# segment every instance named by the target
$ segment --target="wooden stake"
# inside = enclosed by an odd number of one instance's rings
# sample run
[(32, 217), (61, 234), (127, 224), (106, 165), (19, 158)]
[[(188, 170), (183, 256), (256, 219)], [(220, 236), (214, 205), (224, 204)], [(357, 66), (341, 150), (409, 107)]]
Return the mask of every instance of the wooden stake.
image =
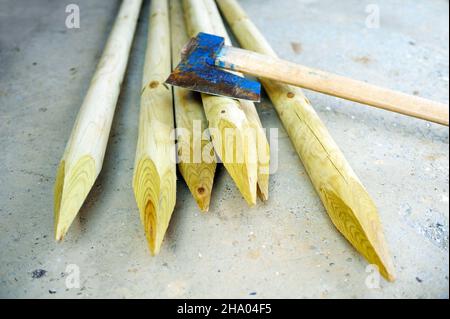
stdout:
[[(378, 266), (381, 274), (390, 281), (395, 280), (394, 269), (384, 236), (375, 205), (372, 200), (305, 96), (301, 89), (287, 85), (265, 80), (261, 80), (278, 113), (280, 118), (316, 189), (330, 217), (337, 228), (349, 241), (369, 262)], [(247, 49), (269, 55), (277, 56), (263, 36), (235, 0), (216, 0), (220, 8), (242, 46)]]
[[(268, 200), (269, 194), (269, 174), (270, 148), (258, 114), (256, 109), (254, 103), (248, 101), (240, 100), (241, 108), (244, 112), (251, 126), (255, 131), (257, 139), (258, 163), (258, 180), (257, 184), (258, 188), (258, 195), (262, 201)], [(214, 34), (223, 37), (225, 40), (225, 44), (231, 46), (232, 44), (229, 36), (214, 0), (204, 0), (206, 8), (207, 8), (212, 26), (214, 30)], [(243, 76), (242, 74), (237, 73), (238, 75)]]
[[(215, 150), (223, 162), (225, 167), (236, 184), (241, 193), (249, 205), (256, 205), (257, 181), (257, 158), (256, 137), (248, 133), (252, 130), (247, 118), (238, 101), (232, 99), (202, 94), (202, 99), (206, 115), (209, 122), (209, 128)], [(194, 36), (201, 32), (206, 32), (213, 33), (214, 29), (211, 22), (203, 0), (183, 0), (186, 22), (190, 36)]]
[(173, 110), (172, 89), (163, 83), (171, 71), (171, 62), (168, 0), (152, 0), (150, 10), (149, 27), (142, 86), (139, 130), (133, 184), (134, 191), (141, 218), (151, 253), (155, 256), (159, 251), (174, 208), (176, 197), (176, 171), (175, 146), (172, 134), (174, 126), (173, 119)]
[[(175, 115), (177, 130), (177, 152), (179, 159), (179, 169), (200, 209), (204, 212), (208, 212), (216, 166), (215, 156), (211, 156), (210, 161), (202, 156), (203, 152), (208, 153), (207, 148), (211, 141), (202, 139), (202, 133), (207, 130), (207, 121), (204, 112), (200, 94), (195, 92), (178, 87), (174, 87), (174, 97)], [(181, 0), (170, 0), (170, 14), (171, 28), (172, 50), (172, 66), (174, 69), (181, 59), (180, 53), (183, 47), (189, 40), (187, 33), (182, 10)]]
[(54, 204), (55, 224), (55, 240), (62, 240), (77, 214), (101, 170), (116, 105), (125, 71), (140, 9), (142, 0), (124, 0), (121, 7), (94, 76), (79, 112), (63, 156), (58, 168), (55, 186)]

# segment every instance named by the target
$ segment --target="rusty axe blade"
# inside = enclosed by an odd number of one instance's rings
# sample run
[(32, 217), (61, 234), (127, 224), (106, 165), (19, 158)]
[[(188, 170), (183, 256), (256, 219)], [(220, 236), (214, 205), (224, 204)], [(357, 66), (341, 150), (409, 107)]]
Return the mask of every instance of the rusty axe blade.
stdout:
[(191, 90), (214, 95), (226, 96), (234, 98), (260, 102), (260, 96), (261, 86), (259, 82), (251, 80), (245, 78), (226, 71), (216, 65), (216, 58), (220, 53), (224, 46), (224, 38), (213, 35), (203, 33), (199, 33), (196, 37), (190, 40), (181, 53), (181, 61), (166, 81), (167, 84), (183, 87)]

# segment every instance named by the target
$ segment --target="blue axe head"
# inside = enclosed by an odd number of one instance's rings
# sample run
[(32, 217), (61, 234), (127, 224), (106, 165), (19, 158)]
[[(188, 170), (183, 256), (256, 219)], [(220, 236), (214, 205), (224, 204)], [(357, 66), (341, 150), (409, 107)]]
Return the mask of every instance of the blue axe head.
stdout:
[(215, 61), (217, 56), (221, 51), (224, 45), (224, 38), (206, 33), (199, 33), (196, 37), (191, 39), (181, 52), (181, 61), (166, 81), (169, 84), (208, 94), (225, 96), (260, 102), (260, 96), (261, 86), (259, 82), (253, 81), (226, 71), (215, 65)]

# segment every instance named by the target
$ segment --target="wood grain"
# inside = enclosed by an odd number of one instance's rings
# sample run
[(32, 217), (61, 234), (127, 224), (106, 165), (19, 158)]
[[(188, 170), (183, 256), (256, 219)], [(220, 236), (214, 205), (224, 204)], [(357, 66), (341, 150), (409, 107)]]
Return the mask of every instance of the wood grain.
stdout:
[[(257, 151), (255, 137), (248, 133), (251, 128), (250, 124), (238, 101), (228, 98), (202, 94), (202, 101), (209, 124), (209, 128), (215, 150), (241, 193), (249, 205), (256, 205), (257, 189)], [(183, 0), (183, 5), (189, 36), (194, 37), (200, 32), (214, 33), (214, 29), (203, 0)], [(232, 139), (228, 133), (233, 132), (234, 135)]]
[[(179, 165), (179, 170), (199, 207), (203, 212), (207, 212), (209, 208), (216, 166), (215, 155), (205, 158), (201, 155), (208, 152), (208, 146), (211, 139), (202, 139), (202, 135), (207, 129), (207, 121), (204, 112), (201, 97), (199, 93), (178, 87), (173, 87), (174, 95), (175, 116), (177, 131), (177, 150)], [(180, 52), (189, 39), (186, 29), (182, 7), (181, 0), (170, 0), (171, 42), (172, 40), (172, 67), (175, 68), (181, 59)]]
[[(251, 127), (255, 130), (255, 134), (257, 143), (258, 170), (257, 193), (259, 198), (263, 201), (267, 201), (269, 197), (270, 157), (270, 147), (254, 103), (248, 101), (240, 100), (241, 109), (243, 110)], [(214, 0), (204, 0), (210, 19), (213, 28), (214, 34), (223, 37), (225, 40), (225, 44), (231, 46), (232, 44), (229, 36)], [(242, 74), (236, 73), (241, 76), (244, 76)]]
[(172, 89), (163, 83), (171, 71), (171, 57), (168, 0), (152, 0), (150, 10), (149, 27), (142, 84), (138, 140), (137, 144), (133, 184), (134, 193), (150, 250), (153, 255), (158, 254), (175, 205), (176, 195), (176, 169), (175, 146), (173, 131), (174, 127)]
[(77, 214), (101, 170), (115, 109), (126, 67), (140, 9), (142, 0), (124, 0), (122, 4), (98, 65), (77, 117), (64, 153), (58, 168), (54, 192), (54, 214), (55, 240), (62, 240)]
[[(274, 81), (261, 80), (291, 140), (309, 175), (314, 186), (335, 226), (354, 247), (372, 264), (377, 265), (381, 274), (387, 279), (391, 281), (395, 280), (394, 267), (387, 246), (375, 204), (348, 163), (301, 89)], [(239, 41), (244, 48), (272, 56), (277, 56), (266, 40), (235, 0), (217, 0), (218, 5)]]

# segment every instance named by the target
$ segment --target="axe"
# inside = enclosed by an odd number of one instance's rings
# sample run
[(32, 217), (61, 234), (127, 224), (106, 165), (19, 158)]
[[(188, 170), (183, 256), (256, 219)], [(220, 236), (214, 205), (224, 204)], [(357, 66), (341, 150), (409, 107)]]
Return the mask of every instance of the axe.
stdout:
[(259, 102), (261, 87), (260, 83), (240, 76), (227, 71), (232, 71), (278, 81), (322, 93), (364, 104), (449, 126), (449, 110), (448, 105), (376, 86), (363, 82), (318, 70), (254, 52), (224, 45), (224, 38), (215, 35), (200, 33), (196, 37), (191, 39), (181, 52), (181, 61), (166, 81), (166, 83), (205, 93)]

